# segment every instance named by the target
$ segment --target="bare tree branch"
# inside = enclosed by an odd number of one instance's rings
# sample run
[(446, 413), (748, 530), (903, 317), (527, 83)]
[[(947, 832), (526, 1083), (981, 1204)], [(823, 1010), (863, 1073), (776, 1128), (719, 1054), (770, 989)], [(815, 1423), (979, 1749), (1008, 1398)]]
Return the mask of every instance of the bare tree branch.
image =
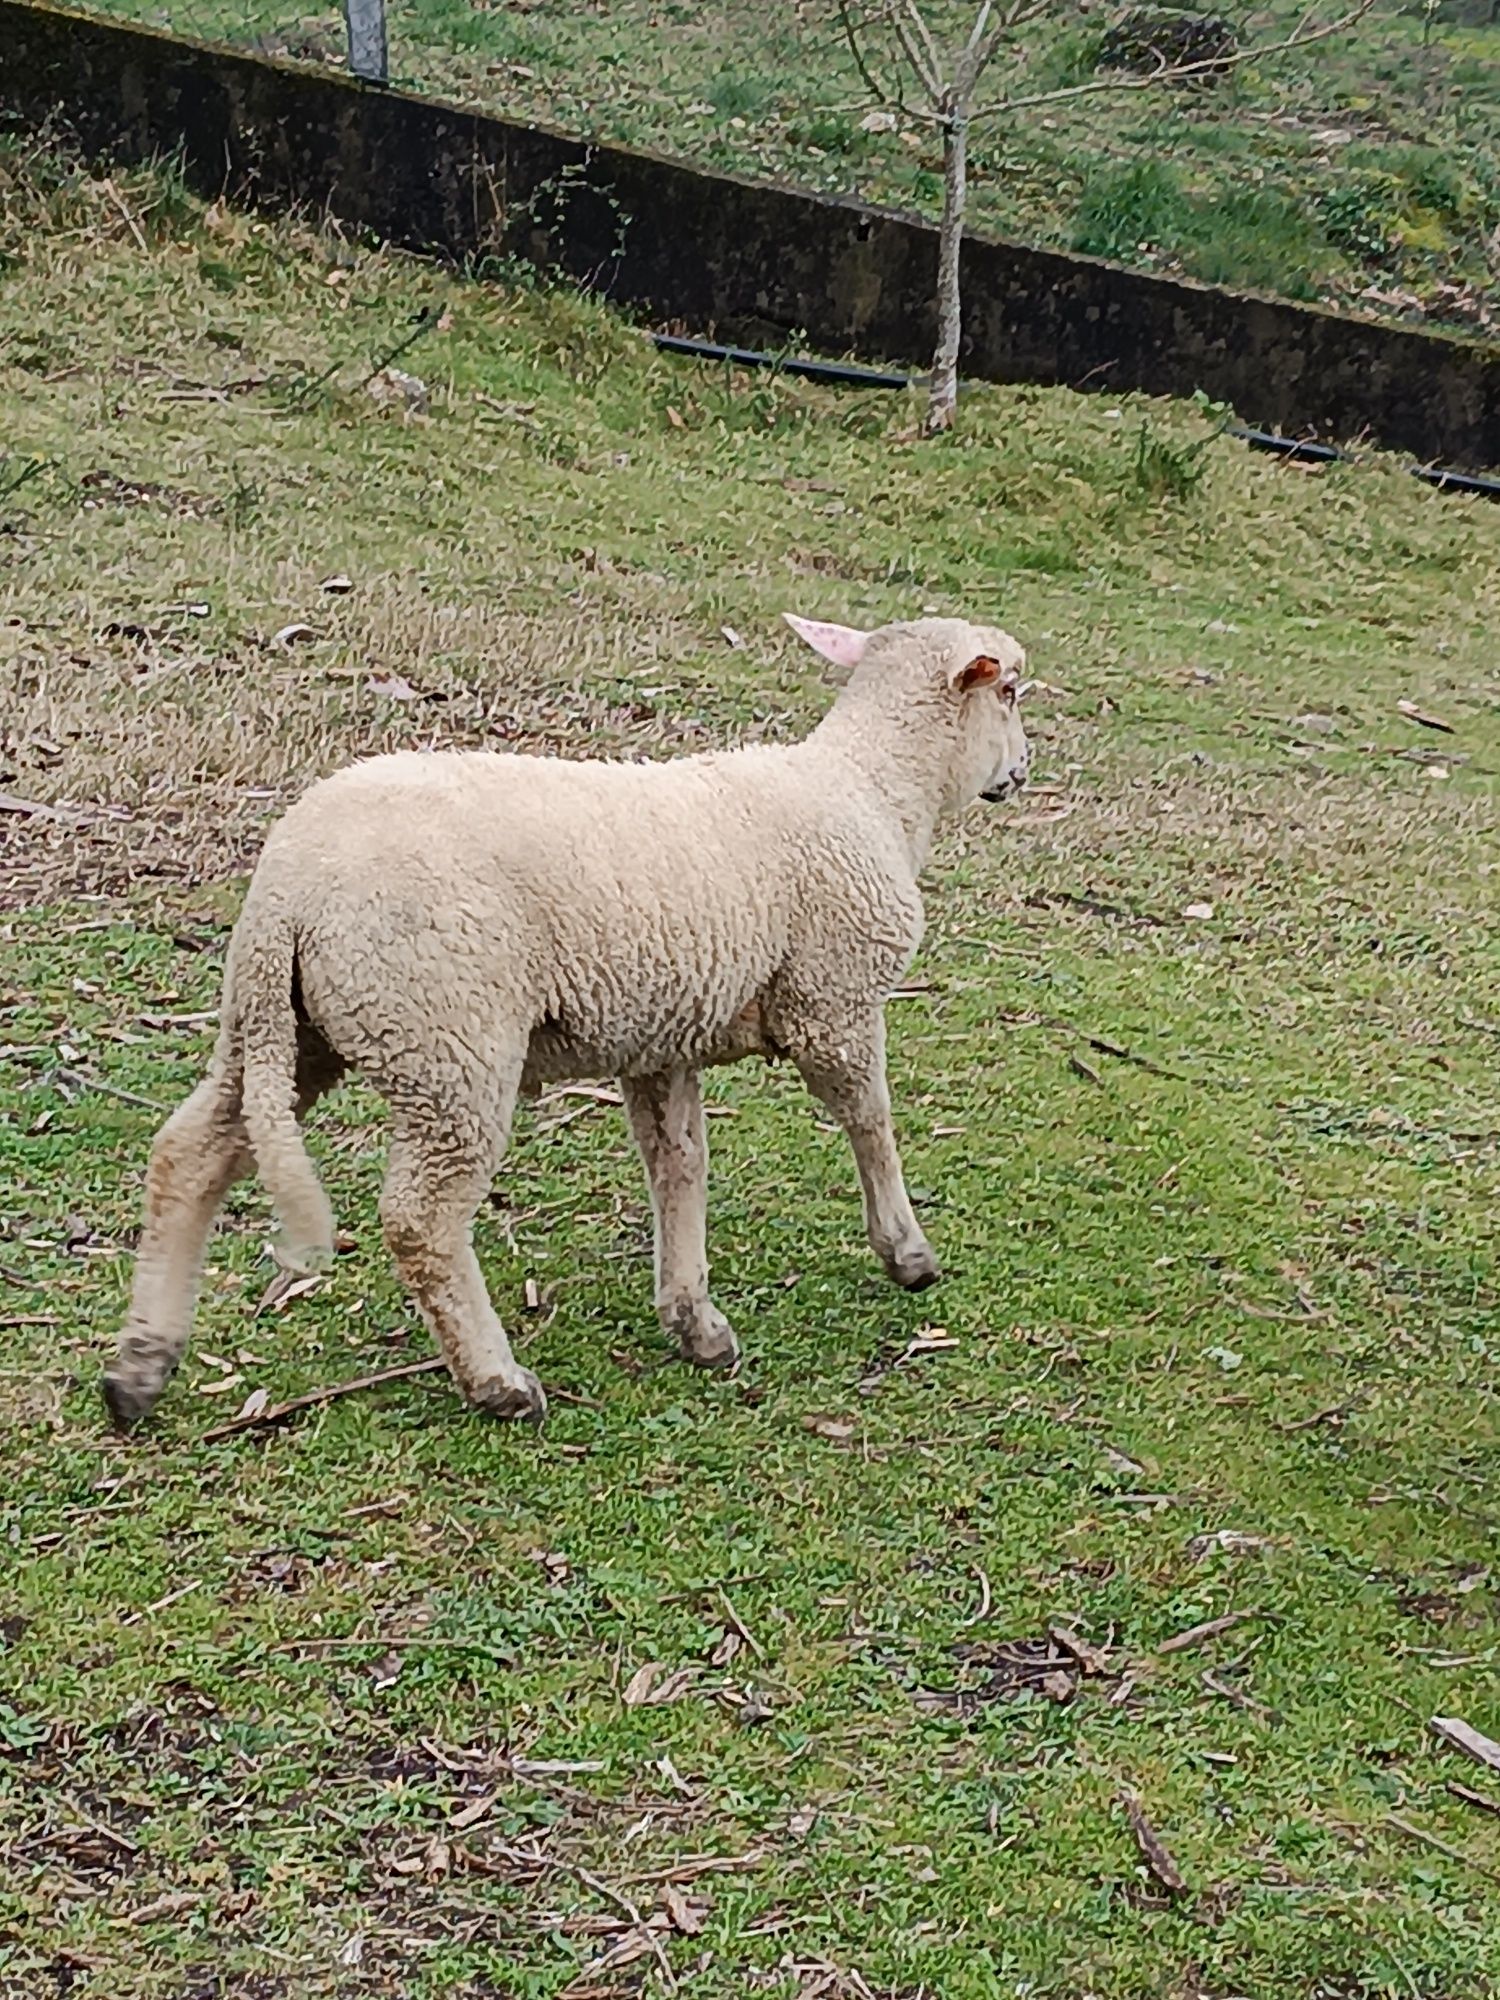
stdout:
[(848, 0), (838, 0), (837, 10), (839, 22), (852, 58), (866, 88), (877, 104), (890, 105), (909, 118), (934, 118), (935, 115), (908, 104), (899, 79), (892, 87), (884, 86), (877, 77), (866, 50), (864, 37), (871, 24), (868, 20), (857, 21)]
[(942, 76), (943, 66), (939, 50), (928, 26), (924, 12), (918, 0), (905, 0), (906, 12), (912, 22), (926, 58), (928, 87), (939, 97), (943, 87)]
[(988, 34), (975, 71), (976, 79), (981, 76), (1007, 37), (1017, 29), (1049, 11), (1051, 0), (1013, 0)]
[(852, 58), (863, 83), (878, 104), (887, 103), (887, 94), (869, 66), (860, 33), (856, 26), (847, 0), (838, 0), (837, 13), (840, 27)]
[(989, 17), (993, 10), (993, 0), (983, 0), (977, 11), (969, 38), (955, 68), (953, 89), (955, 100), (962, 106), (966, 106), (969, 97), (982, 72)]
[[(962, 328), (961, 261), (967, 189), (967, 151), (970, 126), (981, 119), (1108, 91), (1137, 91), (1208, 75), (1319, 42), (1355, 26), (1372, 8), (1375, 0), (1361, 0), (1336, 19), (1315, 26), (1315, 0), (1284, 39), (1216, 57), (1173, 63), (1156, 50), (1156, 67), (1143, 74), (1112, 74), (1075, 85), (1009, 96), (975, 107), (973, 102), (987, 68), (1018, 28), (1047, 11), (1051, 0), (978, 0), (963, 48), (943, 52), (930, 29), (922, 0), (867, 0), (866, 12), (856, 15), (855, 0), (836, 0), (838, 17), (859, 77), (877, 102), (895, 105), (905, 117), (937, 125), (943, 133), (944, 197), (938, 235), (937, 332), (925, 427), (930, 436), (947, 430), (955, 418)], [(902, 61), (928, 100), (926, 108), (902, 101)], [(876, 45), (897, 76), (894, 90), (881, 85), (873, 51)]]
[(997, 100), (973, 111), (971, 122), (1020, 109), (1048, 105), (1106, 91), (1137, 91), (1202, 75), (1221, 73), (1226, 69), (1313, 44), (1350, 29), (1371, 11), (1375, 0), (1360, 0), (1360, 4), (1348, 13), (1308, 31), (1300, 24), (1288, 38), (1225, 55), (1181, 64), (1163, 64), (1144, 75), (1121, 75), (1094, 79), (1086, 83)]
[(906, 9), (892, 8), (889, 13), (889, 23), (913, 72), (921, 83), (935, 107), (941, 109), (945, 94), (945, 86), (938, 68), (927, 60), (925, 52), (913, 35), (909, 14), (914, 16), (926, 34), (926, 26), (913, 0), (908, 0)]

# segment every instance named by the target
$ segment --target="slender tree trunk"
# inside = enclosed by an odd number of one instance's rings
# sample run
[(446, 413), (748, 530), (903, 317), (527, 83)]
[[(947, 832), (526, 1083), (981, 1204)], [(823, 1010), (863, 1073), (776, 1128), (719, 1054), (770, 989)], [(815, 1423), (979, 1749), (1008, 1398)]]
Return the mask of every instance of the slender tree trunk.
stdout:
[(940, 226), (937, 300), (938, 337), (931, 374), (926, 430), (930, 436), (948, 430), (954, 419), (958, 389), (957, 375), (961, 329), (960, 257), (967, 188), (967, 109), (951, 108), (944, 130), (944, 199)]

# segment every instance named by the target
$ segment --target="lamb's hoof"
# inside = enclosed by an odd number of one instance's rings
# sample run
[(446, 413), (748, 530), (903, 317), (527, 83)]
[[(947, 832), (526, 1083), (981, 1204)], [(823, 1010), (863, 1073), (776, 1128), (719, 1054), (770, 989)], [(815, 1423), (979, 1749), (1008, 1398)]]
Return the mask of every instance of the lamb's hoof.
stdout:
[(545, 1419), (547, 1408), (546, 1395), (538, 1378), (528, 1370), (518, 1369), (514, 1376), (495, 1376), (475, 1386), (469, 1398), (473, 1405), (487, 1414), (506, 1421), (520, 1421), (539, 1426)]
[(939, 1282), (942, 1272), (931, 1247), (923, 1240), (919, 1244), (896, 1253), (885, 1260), (885, 1268), (892, 1281), (908, 1291), (917, 1292), (924, 1290)]
[(137, 1376), (123, 1370), (113, 1369), (105, 1373), (101, 1382), (101, 1392), (114, 1427), (121, 1434), (128, 1432), (152, 1410), (160, 1396), (163, 1385), (150, 1385)]
[(694, 1365), (706, 1369), (729, 1369), (738, 1361), (740, 1352), (738, 1341), (727, 1319), (709, 1303), (682, 1302), (664, 1315), (665, 1332), (676, 1339), (683, 1358)]

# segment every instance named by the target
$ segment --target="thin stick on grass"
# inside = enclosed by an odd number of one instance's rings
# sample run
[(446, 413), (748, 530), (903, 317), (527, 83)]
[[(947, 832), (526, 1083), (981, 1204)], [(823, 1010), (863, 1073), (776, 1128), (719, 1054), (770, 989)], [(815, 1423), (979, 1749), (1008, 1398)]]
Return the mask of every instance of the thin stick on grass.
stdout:
[(1500, 1772), (1500, 1744), (1460, 1718), (1439, 1716), (1431, 1719), (1428, 1726), (1431, 1732), (1441, 1741), (1494, 1771)]
[(137, 219), (110, 177), (102, 182), (103, 189), (126, 223), (141, 253), (149, 255), (149, 245)]
[[(566, 1875), (620, 1910), (649, 1943), (660, 1968), (664, 1984), (669, 1991), (675, 1991), (677, 1983), (661, 1941), (651, 1929), (637, 1905), (626, 1895), (578, 1864), (531, 1850), (493, 1842), (489, 1850), (514, 1866), (534, 1867)], [(483, 1873), (498, 1872), (481, 1857), (466, 1849), (459, 1849), (465, 1863)]]
[(283, 1654), (316, 1653), (351, 1649), (406, 1650), (442, 1650), (476, 1654), (500, 1666), (512, 1665), (509, 1656), (482, 1642), (423, 1635), (361, 1637), (347, 1636), (319, 1636), (280, 1642), (270, 1650)]
[(1155, 1650), (1160, 1655), (1165, 1656), (1188, 1650), (1230, 1631), (1245, 1623), (1252, 1622), (1260, 1618), (1263, 1614), (1255, 1608), (1233, 1612), (1187, 1629), (1162, 1642)]
[[(103, 1821), (84, 1812), (73, 1799), (64, 1799), (68, 1811), (79, 1824), (95, 1832), (130, 1856), (138, 1856), (141, 1850), (138, 1844)], [(63, 1833), (71, 1832), (75, 1829), (62, 1829)]]
[(393, 1381), (441, 1370), (447, 1365), (440, 1355), (423, 1360), (376, 1371), (318, 1389), (247, 1415), (241, 1415), (203, 1433), (201, 1443), (217, 1441), (244, 1431), (276, 1424), (301, 1411)]
[(165, 1595), (144, 1608), (128, 1614), (121, 1621), (122, 1625), (130, 1626), (139, 1623), (202, 1588), (202, 1579), (194, 1579)]
[(992, 1588), (989, 1576), (981, 1565), (973, 1565), (974, 1573), (979, 1582), (980, 1594), (978, 1606), (971, 1616), (962, 1621), (963, 1627), (967, 1628), (980, 1624), (988, 1617), (992, 1604)]
[(757, 1658), (763, 1661), (766, 1657), (764, 1649), (742, 1619), (723, 1587), (719, 1585), (717, 1592), (727, 1620), (733, 1631), (746, 1643)]
[(1446, 1787), (1449, 1794), (1478, 1809), (1492, 1815), (1500, 1816), (1500, 1800), (1455, 1781), (1450, 1781)]
[(1267, 1721), (1279, 1720), (1279, 1714), (1275, 1709), (1256, 1700), (1230, 1683), (1205, 1670), (1201, 1677), (1202, 1685), (1211, 1692), (1227, 1700), (1245, 1712)]
[(165, 1115), (167, 1107), (159, 1102), (79, 1070), (71, 1068), (59, 1068), (56, 1074), (57, 1082), (67, 1088), (100, 1094), (160, 1115)]
[(1395, 1813), (1386, 1815), (1385, 1824), (1409, 1838), (1430, 1847), (1490, 1880), (1500, 1880), (1500, 1874), (1484, 1866), (1462, 1850), (1438, 1836)]

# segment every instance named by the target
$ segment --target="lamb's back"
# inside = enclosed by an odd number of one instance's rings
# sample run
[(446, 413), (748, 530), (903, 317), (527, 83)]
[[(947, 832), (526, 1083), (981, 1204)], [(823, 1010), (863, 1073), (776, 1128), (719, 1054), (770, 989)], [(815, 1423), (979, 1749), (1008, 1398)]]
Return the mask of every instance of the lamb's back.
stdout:
[[(657, 764), (612, 764), (481, 753), (400, 753), (351, 767), (314, 787), (275, 829), (257, 873), (296, 902), (298, 928), (315, 958), (320, 939), (341, 953), (367, 927), (397, 978), (403, 961), (431, 965), (438, 950), (479, 987), (517, 988), (552, 1044), (556, 1070), (607, 1071), (710, 1046), (735, 1014), (771, 980), (806, 909), (808, 858), (827, 808), (786, 751), (755, 749)], [(309, 964), (310, 984), (322, 989), (331, 968)]]

